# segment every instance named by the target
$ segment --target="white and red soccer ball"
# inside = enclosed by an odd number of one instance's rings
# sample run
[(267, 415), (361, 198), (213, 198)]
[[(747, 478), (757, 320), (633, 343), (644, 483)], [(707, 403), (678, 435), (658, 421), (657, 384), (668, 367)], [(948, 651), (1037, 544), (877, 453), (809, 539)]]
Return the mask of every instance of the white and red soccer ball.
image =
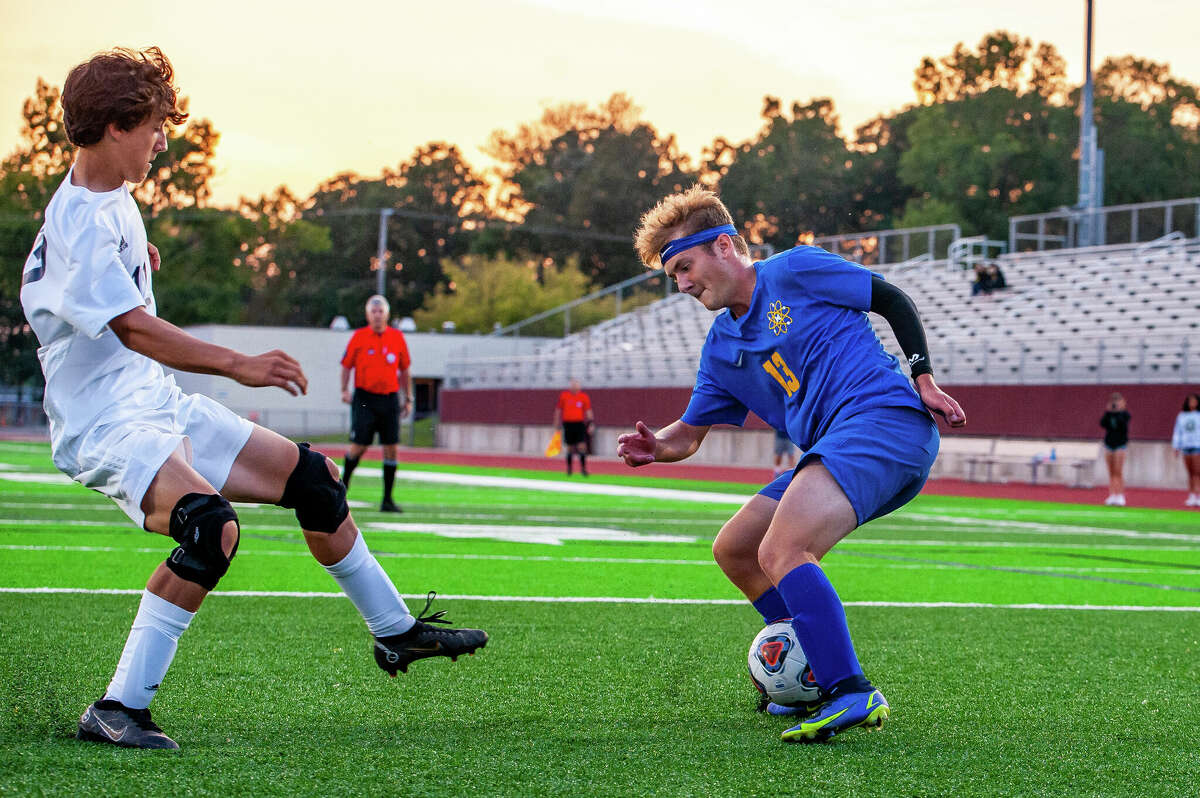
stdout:
[(756, 687), (774, 703), (785, 706), (800, 706), (818, 702), (821, 694), (820, 688), (813, 676), (807, 657), (795, 635), (790, 619), (766, 625), (755, 637), (748, 652), (748, 665), (750, 676)]

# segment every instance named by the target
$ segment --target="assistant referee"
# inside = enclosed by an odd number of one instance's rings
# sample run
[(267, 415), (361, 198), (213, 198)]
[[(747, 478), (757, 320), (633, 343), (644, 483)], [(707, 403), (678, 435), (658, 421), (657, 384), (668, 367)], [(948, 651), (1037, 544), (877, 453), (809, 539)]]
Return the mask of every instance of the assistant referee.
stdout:
[[(394, 503), (392, 496), (396, 467), (396, 446), (399, 436), (400, 417), (407, 413), (412, 405), (411, 362), (404, 336), (400, 331), (389, 326), (390, 306), (384, 296), (374, 295), (367, 301), (365, 309), (368, 325), (355, 331), (341, 361), (342, 368), (341, 385), (343, 402), (352, 403), (352, 426), (351, 445), (344, 462), (342, 480), (349, 488), (351, 476), (367, 447), (371, 445), (377, 432), (383, 448), (383, 494), (380, 510), (384, 512), (402, 512), (401, 508)], [(355, 374), (353, 396), (348, 387), (351, 370)]]

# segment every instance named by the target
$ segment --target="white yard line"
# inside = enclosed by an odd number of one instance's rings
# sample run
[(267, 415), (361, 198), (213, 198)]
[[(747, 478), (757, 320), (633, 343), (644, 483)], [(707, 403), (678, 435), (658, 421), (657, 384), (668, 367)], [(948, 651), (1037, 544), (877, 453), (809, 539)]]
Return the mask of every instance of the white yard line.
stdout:
[(905, 512), (902, 517), (910, 520), (935, 522), (956, 527), (986, 527), (990, 530), (1008, 529), (1032, 533), (1060, 535), (1088, 535), (1169, 540), (1200, 543), (1200, 535), (1159, 532), (1144, 532), (1136, 530), (1115, 528), (1066, 525), (995, 519), (983, 519), (946, 515), (931, 515), (919, 513)]
[(667, 499), (735, 505), (742, 506), (758, 489), (747, 485), (745, 494), (740, 494), (591, 483), (584, 483), (492, 476), (403, 470), (397, 470), (396, 479), (403, 480), (430, 483), (545, 491), (566, 494)]

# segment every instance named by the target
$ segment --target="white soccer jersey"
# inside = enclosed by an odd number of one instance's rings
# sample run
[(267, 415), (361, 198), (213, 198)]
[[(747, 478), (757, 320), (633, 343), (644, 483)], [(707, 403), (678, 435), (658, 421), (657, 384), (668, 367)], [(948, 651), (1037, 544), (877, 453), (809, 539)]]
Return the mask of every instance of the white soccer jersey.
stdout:
[(72, 168), (46, 208), (45, 220), (23, 270), (21, 301), (26, 316), (41, 345), (38, 354), (46, 381), (45, 404), (54, 448), (97, 424), (118, 421), (169, 388), (160, 364), (125, 347), (107, 325), (115, 317), (140, 306), (155, 315), (146, 232), (137, 206), (125, 185), (110, 192), (96, 193), (74, 184)]
[(79, 483), (112, 497), (137, 525), (143, 526), (142, 500), (164, 460), (179, 448), (196, 471), (219, 491), (252, 430), (251, 423), (203, 395), (184, 395), (159, 363), (125, 347), (107, 325), (113, 318), (139, 306), (156, 315), (145, 229), (137, 207), (125, 185), (111, 192), (95, 193), (72, 183), (73, 169), (53, 196), (23, 272), (21, 298), (25, 314), (42, 346), (37, 351), (46, 380), (45, 407), (49, 422), (54, 463)]

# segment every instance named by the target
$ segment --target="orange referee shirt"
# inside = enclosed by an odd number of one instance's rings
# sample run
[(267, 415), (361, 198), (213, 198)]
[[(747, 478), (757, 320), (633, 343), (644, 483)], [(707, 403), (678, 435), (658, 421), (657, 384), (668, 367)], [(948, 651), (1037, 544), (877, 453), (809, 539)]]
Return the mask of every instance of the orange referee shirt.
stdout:
[(411, 362), (404, 335), (398, 330), (388, 326), (382, 333), (376, 333), (368, 326), (354, 331), (341, 362), (341, 366), (354, 370), (354, 387), (378, 394), (396, 393), (400, 390), (398, 371), (408, 369)]
[(581, 422), (586, 420), (586, 411), (591, 409), (590, 397), (584, 392), (574, 393), (563, 391), (558, 398), (558, 407), (561, 412), (561, 421), (566, 422)]

